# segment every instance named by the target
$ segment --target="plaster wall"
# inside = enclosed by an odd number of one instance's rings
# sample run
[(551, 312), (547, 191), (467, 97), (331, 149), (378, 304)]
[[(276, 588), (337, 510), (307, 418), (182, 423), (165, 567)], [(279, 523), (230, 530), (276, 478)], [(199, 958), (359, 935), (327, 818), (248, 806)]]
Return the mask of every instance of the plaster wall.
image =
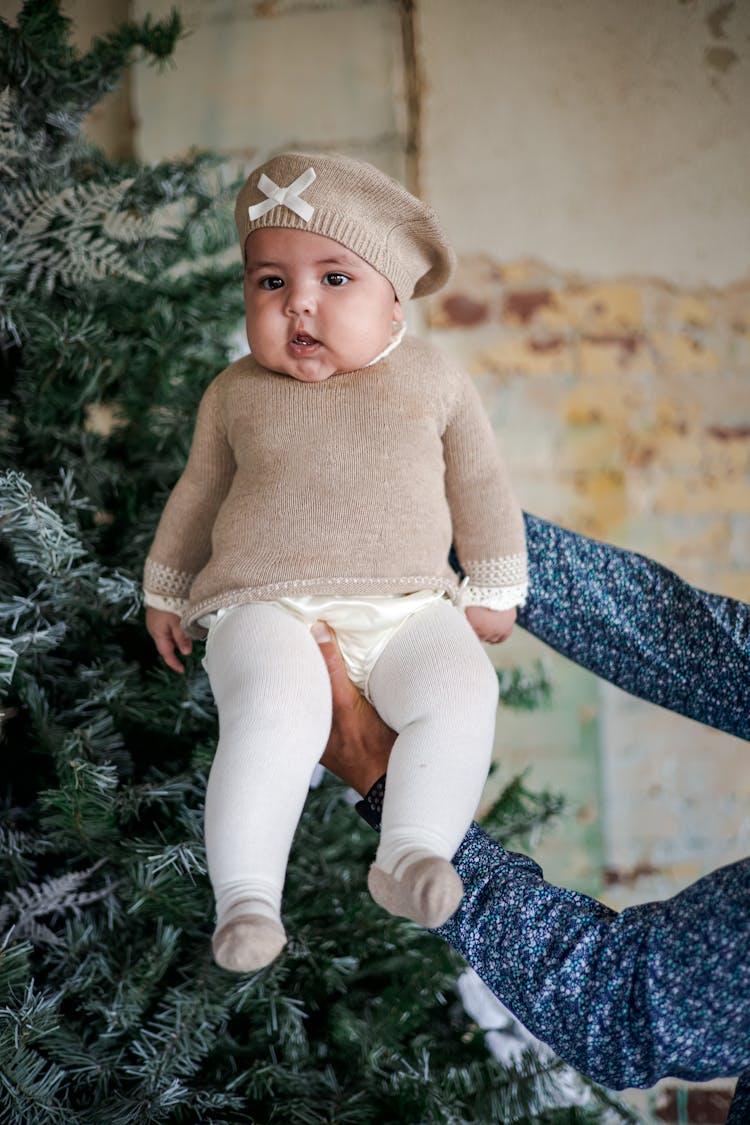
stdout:
[[(440, 213), (460, 254), (459, 270), (450, 287), (427, 307), (427, 326), (433, 337), (473, 373), (511, 465), (523, 507), (566, 526), (652, 555), (700, 586), (750, 599), (750, 306), (750, 209), (746, 188), (750, 166), (750, 7), (740, 4), (532, 0), (528, 3), (426, 0), (417, 7), (422, 87), (419, 146), (421, 190)], [(596, 891), (618, 906), (672, 892), (710, 868), (748, 853), (747, 745), (634, 700), (555, 657), (548, 657), (557, 695), (550, 715), (501, 715), (496, 756), (514, 770), (532, 764), (532, 780), (541, 778), (569, 797), (570, 813), (562, 849), (559, 834), (536, 847), (550, 878)], [(543, 655), (537, 642), (515, 640), (494, 653), (500, 665)]]
[(709, 0), (523, 0), (423, 0), (417, 6), (424, 66), (423, 188), (447, 224), (461, 252), (485, 251), (489, 245), (506, 260), (533, 255), (559, 268), (604, 278), (633, 273), (650, 274), (681, 284), (725, 284), (747, 273), (750, 224), (747, 190), (750, 173), (747, 109), (750, 99), (750, 4)]

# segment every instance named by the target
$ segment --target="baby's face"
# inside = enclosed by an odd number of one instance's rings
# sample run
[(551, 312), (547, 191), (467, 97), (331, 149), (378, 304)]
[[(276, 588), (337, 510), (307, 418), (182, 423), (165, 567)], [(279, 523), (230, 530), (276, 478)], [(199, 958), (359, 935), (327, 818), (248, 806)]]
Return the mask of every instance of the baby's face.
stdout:
[(307, 382), (321, 382), (333, 375), (362, 368), (386, 348), (392, 337), (393, 320), (402, 321), (402, 310), (389, 281), (361, 258), (331, 238), (305, 231), (283, 228), (265, 228), (254, 231), (246, 238), (244, 288), (247, 335), (252, 354), (263, 366)]

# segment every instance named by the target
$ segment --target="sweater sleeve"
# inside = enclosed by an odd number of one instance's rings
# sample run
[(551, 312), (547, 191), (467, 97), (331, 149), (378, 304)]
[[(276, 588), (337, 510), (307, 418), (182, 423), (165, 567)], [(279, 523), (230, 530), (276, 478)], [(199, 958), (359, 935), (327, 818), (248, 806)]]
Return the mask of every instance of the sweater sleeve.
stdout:
[(144, 591), (146, 604), (182, 613), (187, 605), (193, 580), (209, 560), (211, 552), (211, 533), (219, 507), (226, 496), (235, 472), (235, 461), (227, 436), (220, 404), (221, 387), (220, 376), (207, 389), (200, 404), (188, 461), (165, 506), (144, 567)]
[(491, 426), (472, 381), (468, 376), (461, 374), (460, 392), (445, 430), (446, 493), (451, 512), (455, 551), (469, 582), (463, 596), (463, 604), (477, 604), (496, 609), (510, 608), (524, 603), (528, 584), (524, 525), (521, 510), (514, 496)]

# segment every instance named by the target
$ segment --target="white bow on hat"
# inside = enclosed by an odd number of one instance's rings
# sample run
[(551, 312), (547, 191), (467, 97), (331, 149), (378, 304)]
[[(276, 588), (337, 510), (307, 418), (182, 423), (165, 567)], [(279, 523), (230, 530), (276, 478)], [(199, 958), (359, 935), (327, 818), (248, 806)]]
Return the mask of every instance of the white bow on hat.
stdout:
[(251, 221), (258, 219), (278, 205), (285, 206), (299, 216), (303, 221), (308, 222), (313, 216), (315, 209), (311, 204), (301, 198), (301, 193), (309, 187), (317, 177), (314, 170), (311, 166), (286, 187), (281, 187), (262, 172), (258, 182), (258, 188), (267, 198), (261, 202), (248, 207), (248, 216)]

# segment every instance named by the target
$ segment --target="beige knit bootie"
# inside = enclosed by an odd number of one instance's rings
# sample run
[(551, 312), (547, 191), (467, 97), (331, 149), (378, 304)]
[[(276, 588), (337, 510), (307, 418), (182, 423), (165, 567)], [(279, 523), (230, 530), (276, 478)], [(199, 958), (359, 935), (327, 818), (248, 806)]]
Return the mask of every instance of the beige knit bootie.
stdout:
[(462, 881), (449, 861), (436, 856), (428, 856), (418, 852), (412, 862), (408, 854), (398, 864), (393, 875), (373, 864), (368, 875), (368, 887), (374, 900), (391, 914), (408, 918), (428, 928), (434, 928), (448, 920), (458, 908), (464, 892)]
[(217, 929), (212, 939), (212, 951), (215, 962), (222, 968), (236, 972), (250, 972), (259, 970), (270, 964), (286, 945), (286, 934), (283, 926), (269, 918), (258, 914), (248, 913), (238, 915)]

